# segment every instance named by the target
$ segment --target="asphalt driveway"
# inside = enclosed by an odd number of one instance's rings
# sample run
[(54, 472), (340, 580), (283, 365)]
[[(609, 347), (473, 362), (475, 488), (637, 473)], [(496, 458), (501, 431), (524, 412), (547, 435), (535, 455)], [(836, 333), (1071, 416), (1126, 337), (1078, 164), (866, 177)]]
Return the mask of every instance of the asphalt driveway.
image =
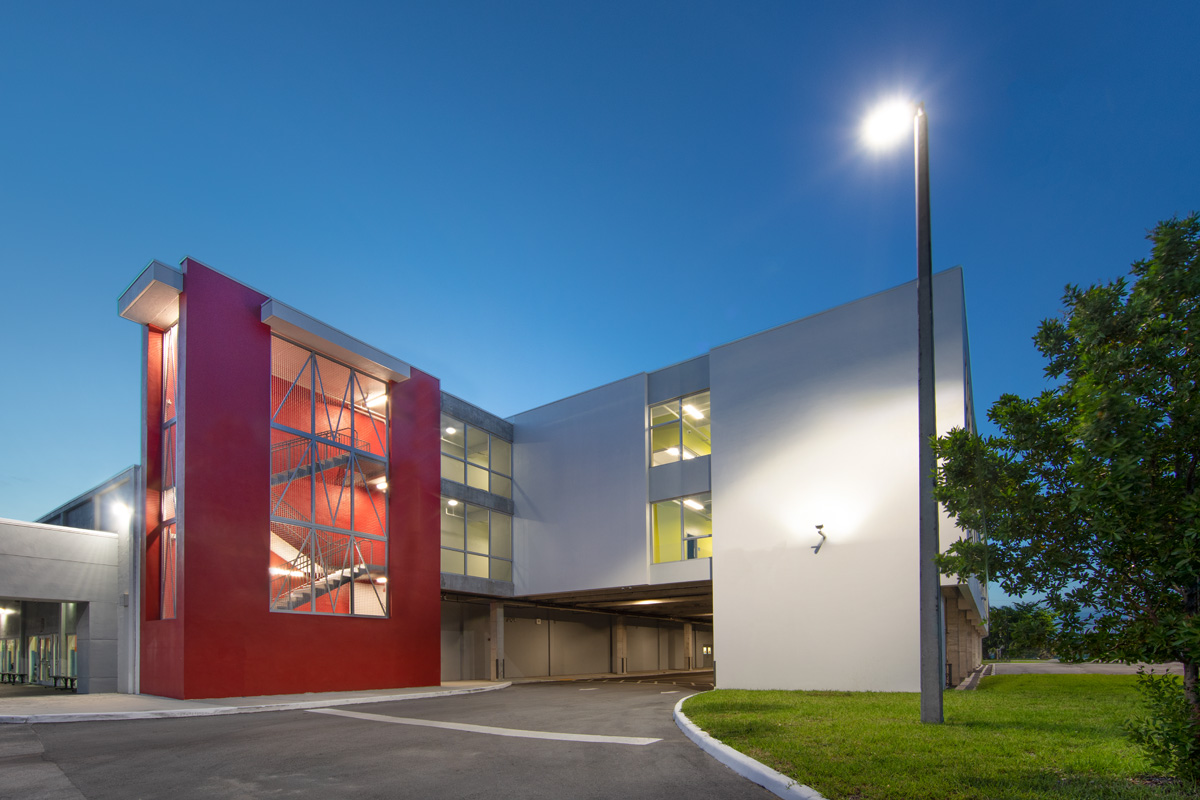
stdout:
[(591, 681), (520, 685), (481, 694), (360, 705), (349, 708), (174, 719), (4, 726), (32, 732), (41, 743), (41, 769), (53, 764), (75, 791), (60, 782), (52, 797), (121, 798), (259, 798), (263, 797), (478, 798), (770, 798), (770, 794), (710, 758), (684, 737), (671, 720), (671, 707), (692, 689), (670, 684)]

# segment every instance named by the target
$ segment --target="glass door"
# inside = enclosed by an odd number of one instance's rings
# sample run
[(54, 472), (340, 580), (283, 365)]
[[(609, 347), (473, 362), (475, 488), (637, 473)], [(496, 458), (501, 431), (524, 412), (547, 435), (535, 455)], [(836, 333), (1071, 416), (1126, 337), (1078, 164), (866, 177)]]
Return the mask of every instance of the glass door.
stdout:
[(28, 678), (29, 682), (50, 685), (56, 664), (57, 648), (57, 636), (53, 635), (29, 636), (29, 665)]
[(17, 670), (17, 662), (19, 646), (19, 640), (14, 638), (9, 638), (5, 639), (0, 639), (0, 672), (9, 673), (15, 673)]

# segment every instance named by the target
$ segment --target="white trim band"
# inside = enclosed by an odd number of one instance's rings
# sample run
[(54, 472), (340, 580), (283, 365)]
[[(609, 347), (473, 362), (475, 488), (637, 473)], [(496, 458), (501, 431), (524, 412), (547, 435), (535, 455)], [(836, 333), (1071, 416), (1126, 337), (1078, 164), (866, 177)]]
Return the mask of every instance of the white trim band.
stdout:
[(662, 740), (655, 738), (648, 738), (562, 733), (526, 730), (408, 718), (327, 708), (310, 709), (310, 713), (319, 713), (380, 722), (460, 731), (510, 737), (575, 742), (642, 746), (652, 744)]

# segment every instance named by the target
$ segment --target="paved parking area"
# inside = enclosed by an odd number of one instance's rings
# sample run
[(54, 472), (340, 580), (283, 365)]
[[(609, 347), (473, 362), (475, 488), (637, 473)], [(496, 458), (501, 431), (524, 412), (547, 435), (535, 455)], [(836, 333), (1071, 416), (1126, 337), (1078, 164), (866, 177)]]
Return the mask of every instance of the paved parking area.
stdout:
[[(323, 709), (195, 718), (0, 726), (0, 738), (19, 730), (28, 751), (31, 734), (43, 749), (36, 757), (43, 765), (53, 765), (74, 791), (46, 796), (98, 798), (169, 797), (173, 800), (192, 798), (306, 797), (469, 798), (769, 798), (773, 796), (707, 756), (683, 736), (671, 719), (671, 707), (692, 688), (675, 684), (595, 680), (520, 685), (485, 693)], [(65, 792), (62, 781), (45, 787), (52, 792)], [(32, 765), (33, 754), (25, 754), (23, 764)]]

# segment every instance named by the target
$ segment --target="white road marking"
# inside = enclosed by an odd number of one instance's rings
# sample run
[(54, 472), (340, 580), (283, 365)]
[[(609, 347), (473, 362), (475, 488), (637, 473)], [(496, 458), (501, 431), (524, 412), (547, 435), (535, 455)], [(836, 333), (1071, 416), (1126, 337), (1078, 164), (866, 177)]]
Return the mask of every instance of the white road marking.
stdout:
[(597, 691), (599, 687), (593, 687), (589, 688), (583, 688), (578, 691)]
[(665, 691), (659, 693), (661, 694), (672, 694), (679, 693), (680, 690), (672, 690), (670, 691)]
[(562, 733), (514, 729), (458, 723), (445, 722), (358, 712), (333, 708), (308, 709), (309, 713), (319, 713), (373, 721), (462, 731), (512, 737), (577, 742), (622, 744), (639, 746), (652, 744), (662, 740), (657, 738), (648, 738)]

